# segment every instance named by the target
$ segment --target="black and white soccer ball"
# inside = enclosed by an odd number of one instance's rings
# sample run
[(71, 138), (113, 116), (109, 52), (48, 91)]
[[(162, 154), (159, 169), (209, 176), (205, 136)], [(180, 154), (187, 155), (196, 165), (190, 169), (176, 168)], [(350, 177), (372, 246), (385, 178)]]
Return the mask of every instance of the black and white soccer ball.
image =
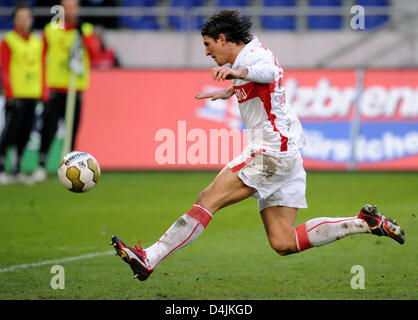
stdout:
[(101, 172), (100, 167), (96, 159), (88, 153), (79, 151), (73, 151), (64, 156), (59, 165), (58, 170), (58, 177), (62, 184), (70, 191), (78, 193), (86, 192), (95, 187), (98, 182)]

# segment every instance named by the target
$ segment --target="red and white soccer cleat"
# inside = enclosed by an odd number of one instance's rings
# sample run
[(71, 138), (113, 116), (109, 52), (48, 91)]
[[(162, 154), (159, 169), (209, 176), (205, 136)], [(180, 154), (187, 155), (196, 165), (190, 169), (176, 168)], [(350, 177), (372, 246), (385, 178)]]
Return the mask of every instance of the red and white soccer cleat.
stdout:
[(392, 220), (387, 218), (377, 211), (377, 207), (369, 204), (365, 204), (362, 208), (359, 214), (358, 213), (358, 218), (364, 220), (368, 225), (370, 229), (371, 233), (380, 236), (387, 236), (402, 244), (405, 242), (405, 233), (403, 229), (396, 223), (396, 220)]
[(134, 273), (133, 278), (137, 278), (138, 280), (143, 281), (149, 277), (153, 270), (146, 266), (146, 254), (144, 250), (142, 250), (142, 244), (138, 243), (138, 246), (131, 247), (126, 245), (116, 236), (112, 236), (112, 240), (110, 244), (113, 245), (116, 251), (116, 255), (119, 255), (125, 262), (129, 264)]

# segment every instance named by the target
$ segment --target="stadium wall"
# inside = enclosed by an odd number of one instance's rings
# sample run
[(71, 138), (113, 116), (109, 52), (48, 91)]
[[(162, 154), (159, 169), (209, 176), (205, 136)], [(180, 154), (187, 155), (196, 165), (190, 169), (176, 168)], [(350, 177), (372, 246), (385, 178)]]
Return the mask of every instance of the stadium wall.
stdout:
[[(107, 71), (93, 71), (91, 75), (91, 86), (85, 93), (80, 129), (76, 141), (76, 149), (94, 154), (104, 170), (218, 170), (240, 153), (247, 141), (236, 98), (214, 101), (194, 99), (196, 93), (216, 90), (229, 84), (214, 83), (207, 69), (191, 70), (184, 69), (156, 70), (116, 69)], [(322, 70), (313, 69), (299, 70), (290, 69), (285, 72), (286, 101), (294, 108), (302, 123), (308, 142), (302, 152), (306, 169), (313, 170), (418, 170), (418, 69), (366, 70), (359, 84), (359, 71), (354, 69)], [(40, 123), (39, 117), (24, 156), (23, 170), (30, 171), (36, 168)], [(62, 123), (48, 160), (48, 171), (55, 172), (60, 159), (63, 130)], [(3, 115), (2, 102), (0, 98), (0, 115)], [(36, 109), (39, 116), (42, 104)], [(0, 118), (0, 132), (2, 123)]]
[[(268, 45), (271, 50), (275, 53), (285, 68), (316, 68), (327, 56), (340, 48), (347, 47), (342, 55), (333, 59), (327, 59), (324, 64), (328, 67), (343, 68), (358, 65), (366, 65), (371, 68), (396, 68), (408, 66), (418, 66), (418, 57), (415, 42), (404, 38), (403, 33), (392, 31), (382, 31), (370, 37), (370, 33), (349, 31), (330, 31), (326, 32), (304, 32), (300, 33), (288, 32), (262, 32), (257, 34), (260, 40)], [(197, 32), (184, 33), (162, 32), (107, 31), (106, 36), (106, 42), (116, 50), (123, 66), (131, 68), (204, 68), (213, 66), (213, 61), (205, 56), (201, 35)]]

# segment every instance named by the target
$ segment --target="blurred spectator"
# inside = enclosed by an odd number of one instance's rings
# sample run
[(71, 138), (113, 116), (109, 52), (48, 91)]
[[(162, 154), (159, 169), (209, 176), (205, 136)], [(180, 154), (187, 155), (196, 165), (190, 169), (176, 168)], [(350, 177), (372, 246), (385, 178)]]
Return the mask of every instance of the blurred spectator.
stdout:
[[(45, 102), (48, 98), (48, 92), (45, 85), (44, 68), (42, 60), (43, 45), (41, 39), (37, 36), (32, 34), (31, 30), (33, 19), (32, 12), (28, 4), (24, 3), (18, 3), (13, 14), (14, 29), (6, 34), (4, 39), (1, 44), (1, 78), (5, 96), (7, 100), (6, 109), (5, 127), (0, 138), (0, 184), (8, 184), (16, 182), (27, 183), (33, 183), (30, 177), (21, 172), (21, 159), (32, 129), (35, 115), (35, 108), (38, 101), (41, 97)], [(5, 173), (5, 164), (7, 149), (12, 146), (16, 147), (17, 155), (12, 166), (12, 175)]]
[(45, 26), (43, 35), (44, 47), (44, 54), (46, 61), (46, 76), (47, 84), (50, 89), (50, 99), (44, 108), (43, 117), (43, 126), (41, 132), (40, 158), (39, 159), (40, 167), (36, 169), (33, 175), (36, 181), (42, 181), (47, 178), (47, 173), (45, 169), (46, 162), (50, 147), (57, 130), (58, 121), (65, 118), (66, 103), (70, 77), (70, 72), (69, 63), (73, 46), (78, 35), (82, 37), (81, 58), (77, 63), (82, 67), (83, 71), (76, 79), (76, 86), (77, 92), (76, 96), (72, 137), (72, 148), (74, 144), (80, 118), (82, 101), (82, 93), (88, 87), (89, 81), (89, 77), (90, 61), (95, 59), (100, 49), (100, 45), (95, 35), (93, 25), (85, 22), (81, 23), (78, 17), (80, 7), (78, 0), (62, 0), (61, 4), (64, 8), (65, 29), (62, 29), (53, 27), (50, 23)]
[(95, 26), (95, 33), (100, 43), (100, 51), (91, 63), (92, 68), (97, 69), (104, 70), (108, 69), (121, 67), (118, 59), (114, 49), (107, 47), (104, 38), (104, 32), (105, 32), (104, 28), (100, 26)]

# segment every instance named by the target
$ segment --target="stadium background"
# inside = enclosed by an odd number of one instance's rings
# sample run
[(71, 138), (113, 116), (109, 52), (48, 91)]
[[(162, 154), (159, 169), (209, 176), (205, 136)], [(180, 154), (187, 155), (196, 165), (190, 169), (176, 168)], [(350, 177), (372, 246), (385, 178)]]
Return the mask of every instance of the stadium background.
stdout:
[[(397, 195), (397, 199), (385, 207), (399, 215), (398, 208), (405, 209), (403, 220), (409, 224), (417, 209), (418, 131), (418, 3), (414, 0), (298, 0), (142, 0), (102, 1), (82, 1), (81, 17), (105, 28), (104, 38), (107, 45), (115, 50), (122, 67), (109, 70), (92, 70), (90, 87), (85, 94), (82, 117), (76, 148), (93, 154), (105, 172), (99, 186), (84, 199), (63, 193), (54, 201), (43, 205), (62, 209), (59, 198), (70, 206), (72, 200), (77, 201), (77, 212), (66, 218), (71, 219), (100, 219), (97, 215), (82, 210), (107, 211), (99, 206), (105, 196), (113, 197), (108, 185), (115, 184), (120, 188), (118, 212), (130, 207), (128, 197), (134, 195), (127, 188), (165, 188), (162, 206), (186, 209), (198, 189), (210, 181), (213, 174), (198, 171), (220, 169), (226, 161), (211, 161), (211, 151), (222, 157), (221, 144), (203, 154), (187, 153), (196, 144), (198, 135), (210, 146), (210, 129), (243, 129), (235, 100), (214, 102), (194, 100), (194, 94), (224, 86), (213, 82), (208, 71), (214, 64), (205, 54), (199, 31), (203, 20), (221, 6), (238, 8), (252, 17), (255, 33), (277, 56), (284, 69), (288, 100), (295, 108), (307, 133), (308, 145), (302, 152), (312, 188), (329, 188), (331, 181), (336, 190), (342, 190), (349, 199), (341, 198), (331, 191), (329, 197), (335, 200), (325, 204), (329, 195), (309, 190), (312, 207), (318, 206), (312, 216), (335, 207), (336, 203), (342, 205), (341, 213), (352, 214), (353, 204), (348, 201), (363, 198), (346, 190), (360, 184), (368, 199), (388, 199), (388, 195)], [(261, 291), (245, 297), (239, 294), (240, 283), (232, 288), (214, 289), (205, 295), (195, 288), (188, 293), (175, 292), (175, 284), (170, 282), (171, 294), (144, 290), (142, 297), (129, 288), (125, 296), (133, 298), (339, 298), (418, 298), (412, 287), (388, 293), (390, 284), (399, 283), (399, 279), (392, 279), (387, 288), (383, 285), (361, 296), (330, 289), (318, 284), (318, 294), (296, 291), (305, 285), (300, 282), (284, 296), (277, 295), (265, 285), (265, 296)], [(63, 125), (56, 136), (47, 167), (51, 174), (47, 184), (33, 187), (3, 187), (1, 191), (4, 212), (11, 209), (26, 212), (20, 205), (8, 207), (3, 199), (29, 195), (29, 208), (43, 192), (55, 194), (57, 164), (61, 156)], [(2, 297), (26, 298), (102, 298), (102, 294), (93, 290), (85, 295), (69, 290), (60, 296), (47, 290), (29, 289), (26, 295), (3, 281), (9, 292), (2, 291)], [(36, 168), (40, 124), (38, 120), (25, 153), (23, 170), (29, 172)], [(164, 141), (156, 138), (159, 131), (165, 138), (173, 132), (176, 143), (174, 162), (157, 159), (156, 153)], [(51, 16), (47, 1), (30, 1), (34, 5), (36, 33)], [(10, 15), (14, 1), (0, 0), (0, 38), (11, 25)], [(354, 15), (349, 9), (358, 3), (366, 9), (365, 30), (354, 30), (350, 23)], [(411, 236), (410, 258), (397, 268), (412, 271), (411, 278), (416, 279), (416, 247)], [(50, 258), (46, 252), (23, 259), (2, 260), (2, 267)], [(176, 191), (169, 186), (177, 183), (180, 178), (191, 183), (174, 203), (170, 202)], [(162, 265), (162, 274), (169, 277), (182, 267), (176, 258), (170, 268)], [(348, 175), (333, 173), (311, 173), (316, 170), (327, 171), (379, 171), (375, 174), (368, 173)], [(164, 226), (176, 217), (179, 212), (172, 212), (166, 216), (159, 215), (154, 222)], [(330, 258), (338, 246), (349, 251), (354, 242), (347, 241), (322, 252)], [(235, 230), (235, 225), (220, 217), (220, 230)], [(137, 239), (137, 230), (130, 226), (124, 231), (132, 241)], [(75, 249), (59, 253), (63, 257), (90, 252)], [(62, 246), (77, 243), (74, 234), (62, 241)], [(199, 248), (214, 249), (203, 241), (189, 252), (198, 252)], [(282, 269), (292, 275), (294, 259)], [(244, 218), (239, 225), (245, 230), (252, 220)], [(112, 227), (106, 227), (100, 232), (106, 240)], [(262, 229), (257, 229), (256, 237), (265, 242)], [(331, 266), (335, 283), (339, 281), (335, 266)], [(231, 241), (219, 231), (212, 236)], [(236, 210), (249, 211), (247, 201)], [(114, 296), (109, 291), (106, 297), (123, 298), (125, 293)], [(384, 173), (380, 171), (405, 171), (407, 174)], [(156, 210), (141, 203), (141, 210)], [(237, 256), (232, 253), (229, 263), (233, 265)], [(314, 265), (317, 252), (311, 259), (304, 257)], [(0, 115), (5, 100), (0, 97)], [(245, 278), (243, 270), (234, 276)], [(231, 220), (240, 216), (233, 210)], [(120, 277), (127, 272), (121, 265)], [(88, 273), (86, 266), (81, 264), (80, 269)], [(235, 156), (230, 149), (227, 159)], [(41, 103), (37, 109), (38, 116), (42, 110)], [(12, 221), (3, 220), (9, 228)], [(2, 255), (7, 256), (7, 249), (2, 249)], [(401, 196), (400, 187), (407, 188)], [(149, 194), (143, 199), (152, 199), (153, 195)], [(113, 272), (105, 267), (104, 274)], [(146, 223), (150, 231), (155, 226)], [(102, 248), (96, 243), (90, 248)], [(178, 253), (181, 259), (188, 254)], [(108, 216), (117, 219), (114, 212)], [(129, 170), (125, 175), (118, 171)], [(236, 236), (243, 236), (238, 229)], [(345, 258), (337, 254), (341, 262)], [(185, 275), (181, 280), (188, 283)]]
[[(158, 129), (167, 128), (178, 134), (178, 121), (186, 120), (188, 129), (201, 128), (209, 135), (210, 128), (227, 129), (242, 128), (236, 101), (210, 103), (193, 100), (194, 93), (217, 88), (206, 72), (214, 63), (204, 55), (199, 30), (206, 16), (221, 6), (238, 7), (253, 18), (255, 34), (277, 55), (286, 73), (287, 99), (296, 110), (308, 134), (308, 145), (304, 152), (306, 169), (337, 169), (418, 170), (418, 110), (417, 101), (418, 65), (416, 1), (252, 1), (246, 0), (188, 1), (174, 0), (170, 1), (143, 0), (139, 1), (83, 1), (82, 17), (107, 28), (104, 35), (105, 43), (114, 49), (124, 70), (93, 71), (91, 85), (86, 94), (80, 131), (76, 144), (79, 150), (88, 150), (97, 157), (104, 169), (164, 169), (219, 169), (224, 163), (214, 164), (204, 157), (191, 161), (170, 163), (158, 162), (154, 153), (160, 143), (155, 139)], [(35, 130), (29, 145), (23, 168), (29, 172), (36, 167), (36, 151), (40, 142)], [(351, 21), (355, 14), (350, 6), (361, 4), (366, 9), (365, 30), (352, 30)], [(34, 26), (41, 26), (51, 12), (35, 6), (35, 13), (40, 15)], [(60, 156), (58, 151), (52, 153), (47, 167), (54, 172)], [(107, 153), (109, 143), (117, 147), (112, 155)], [(0, 25), (4, 28), (11, 25), (4, 16)], [(186, 149), (198, 140), (187, 141)], [(6, 14), (8, 10), (3, 6), (1, 13)], [(182, 79), (180, 83), (175, 80), (180, 74)], [(223, 158), (230, 160), (236, 153)], [(281, 16), (265, 15), (291, 13)], [(6, 5), (13, 2), (1, 1)], [(58, 139), (63, 135), (60, 129)]]

